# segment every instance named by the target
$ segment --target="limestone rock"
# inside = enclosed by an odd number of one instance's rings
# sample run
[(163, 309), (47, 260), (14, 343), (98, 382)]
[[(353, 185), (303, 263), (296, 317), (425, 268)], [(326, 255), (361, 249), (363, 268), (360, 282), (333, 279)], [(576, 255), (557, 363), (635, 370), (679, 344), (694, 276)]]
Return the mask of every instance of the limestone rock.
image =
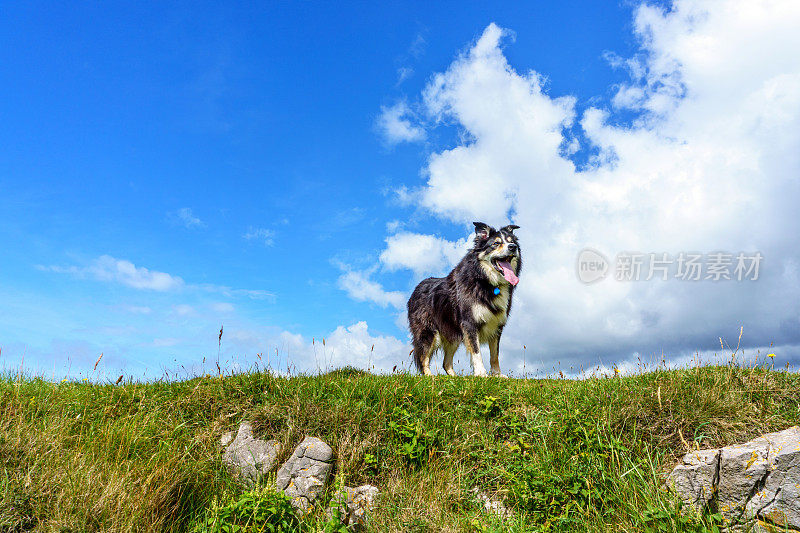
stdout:
[(343, 523), (354, 531), (364, 531), (367, 529), (368, 513), (374, 508), (375, 502), (379, 494), (379, 489), (371, 485), (364, 485), (354, 488), (343, 486), (340, 494), (334, 497), (332, 501), (332, 506), (339, 508), (339, 515)]
[(323, 441), (314, 437), (307, 437), (297, 446), (292, 455), (277, 473), (276, 482), (277, 488), (292, 498), (292, 504), (297, 508), (303, 511), (309, 511), (319, 494), (323, 491), (333, 466), (333, 450)]
[(719, 450), (698, 450), (686, 454), (683, 458), (683, 464), (677, 466), (670, 475), (667, 483), (673, 485), (683, 501), (687, 504), (701, 507), (709, 503), (714, 495), (714, 488), (717, 484), (718, 476), (717, 468), (719, 464)]
[(767, 531), (772, 528), (800, 530), (800, 427), (795, 426), (782, 431), (765, 435), (743, 444), (730, 446), (715, 450), (705, 450), (687, 453), (670, 475), (668, 481), (686, 503), (699, 507), (714, 505), (724, 517), (726, 526), (732, 530), (747, 531), (750, 527), (757, 531)]
[(249, 421), (242, 422), (234, 439), (230, 440), (231, 435), (223, 435), (221, 443), (225, 448), (222, 459), (225, 464), (249, 484), (257, 483), (274, 468), (280, 449), (280, 444), (274, 440), (266, 441), (255, 438), (252, 432), (252, 426)]

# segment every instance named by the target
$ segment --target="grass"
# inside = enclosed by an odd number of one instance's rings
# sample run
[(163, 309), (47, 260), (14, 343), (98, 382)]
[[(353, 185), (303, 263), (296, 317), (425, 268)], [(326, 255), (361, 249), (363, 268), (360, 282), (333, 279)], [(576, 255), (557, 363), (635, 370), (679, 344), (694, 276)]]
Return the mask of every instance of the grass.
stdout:
[[(660, 370), (627, 377), (523, 380), (374, 375), (350, 369), (315, 376), (279, 377), (263, 372), (171, 382), (100, 384), (81, 382), (52, 383), (41, 379), (7, 375), (0, 379), (0, 531), (200, 531), (211, 514), (234, 508), (244, 495), (257, 507), (259, 499), (229, 475), (220, 462), (219, 436), (248, 418), (260, 435), (281, 440), (284, 460), (305, 434), (321, 437), (336, 450), (335, 471), (337, 483), (355, 486), (368, 482), (382, 489), (378, 507), (371, 515), (371, 530), (392, 532), (543, 531), (713, 531), (714, 516), (679, 509), (677, 499), (662, 488), (663, 475), (689, 447), (721, 446), (797, 424), (800, 416), (800, 375), (732, 364), (679, 370)], [(470, 489), (475, 487), (504, 503), (515, 515), (505, 523), (484, 509)], [(301, 529), (334, 531), (321, 512), (304, 519)]]

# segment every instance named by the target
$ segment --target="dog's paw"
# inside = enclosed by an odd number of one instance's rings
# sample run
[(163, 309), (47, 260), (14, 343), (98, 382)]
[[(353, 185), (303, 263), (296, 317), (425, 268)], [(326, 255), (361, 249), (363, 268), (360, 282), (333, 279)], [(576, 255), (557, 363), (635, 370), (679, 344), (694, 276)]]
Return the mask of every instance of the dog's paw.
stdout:
[(488, 374), (485, 369), (478, 369), (473, 372), (474, 377), (488, 377)]
[(491, 376), (495, 377), (504, 378), (508, 378), (508, 376), (499, 371), (492, 371), (491, 374)]

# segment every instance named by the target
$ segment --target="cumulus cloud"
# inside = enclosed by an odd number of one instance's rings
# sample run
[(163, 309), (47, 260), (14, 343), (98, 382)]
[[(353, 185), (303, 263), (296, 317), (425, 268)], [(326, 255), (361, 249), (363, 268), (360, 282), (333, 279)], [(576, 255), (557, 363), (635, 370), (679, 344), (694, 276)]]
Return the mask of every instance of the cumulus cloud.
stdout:
[(225, 326), (222, 359), (227, 366), (234, 357), (240, 368), (246, 368), (257, 364), (261, 367), (268, 367), (281, 373), (289, 372), (317, 373), (348, 366), (382, 372), (391, 372), (396, 369), (408, 370), (412, 362), (409, 356), (409, 345), (393, 336), (372, 332), (364, 320), (348, 325), (342, 325), (322, 336), (308, 337), (289, 331), (274, 331), (259, 329), (248, 329)]
[(424, 140), (426, 136), (425, 131), (422, 127), (412, 122), (415, 118), (412, 111), (405, 102), (400, 102), (390, 107), (382, 106), (381, 111), (376, 123), (377, 129), (387, 143), (391, 145), (397, 144), (403, 142), (414, 142)]
[(37, 267), (41, 270), (70, 274), (82, 278), (91, 278), (101, 281), (116, 282), (137, 289), (160, 291), (167, 291), (176, 289), (185, 285), (182, 278), (162, 272), (152, 271), (144, 267), (138, 267), (129, 261), (115, 258), (108, 255), (103, 255), (96, 259), (88, 266), (83, 267), (75, 266), (64, 267), (58, 266)]
[(470, 50), (457, 59), (446, 72), (435, 75), (424, 91), (423, 98), (427, 111), (439, 121), (455, 121), (463, 127), (469, 141), (449, 150), (431, 154), (429, 164), (423, 171), (428, 177), (427, 184), (419, 193), (419, 203), (425, 208), (456, 221), (477, 220), (503, 220), (510, 210), (514, 210), (519, 199), (519, 187), (533, 183), (541, 196), (529, 198), (534, 203), (524, 205), (527, 212), (539, 211), (553, 204), (550, 196), (569, 187), (574, 168), (571, 162), (559, 156), (559, 148), (564, 140), (561, 130), (573, 122), (575, 100), (571, 97), (551, 98), (543, 92), (541, 75), (532, 71), (521, 76), (510, 67), (500, 48), (501, 39), (509, 33), (491, 23)]
[[(635, 10), (634, 31), (641, 48), (634, 58), (611, 58), (612, 67), (628, 69), (630, 80), (619, 87), (608, 108), (595, 107), (578, 114), (575, 97), (548, 95), (539, 72), (521, 71), (509, 64), (502, 49), (506, 31), (493, 24), (443, 72), (435, 75), (420, 97), (423, 107), (435, 122), (455, 123), (464, 129), (463, 140), (451, 148), (432, 153), (423, 171), (427, 182), (420, 188), (403, 192), (406, 200), (436, 216), (466, 227), (472, 220), (511, 221), (518, 225), (526, 263), (503, 345), (519, 358), (519, 346), (528, 345), (528, 356), (546, 366), (556, 357), (564, 364), (590, 367), (602, 356), (607, 366), (638, 353), (671, 352), (676, 358), (696, 349), (713, 349), (718, 337), (735, 337), (744, 324), (743, 345), (753, 347), (774, 342), (800, 352), (800, 253), (794, 244), (800, 220), (795, 214), (800, 190), (800, 58), (793, 50), (800, 49), (800, 4), (792, 0), (765, 2), (676, 0), (669, 11), (644, 4)], [(608, 279), (587, 287), (575, 275), (576, 254), (587, 245), (613, 256), (624, 251), (678, 253), (682, 251), (760, 251), (765, 257), (759, 281), (692, 283), (673, 279), (634, 283)], [(460, 242), (445, 242), (437, 236), (402, 234), (389, 235), (380, 259), (388, 270), (409, 269), (417, 279), (460, 254)], [(585, 168), (577, 168), (569, 156), (578, 148), (594, 154)], [(619, 110), (634, 111), (636, 119), (622, 123), (615, 114)], [(567, 132), (577, 124), (582, 145)]]
[[(299, 335), (283, 332), (282, 337), (286, 349), (295, 354), (291, 361), (301, 362), (304, 366), (301, 370), (312, 371), (316, 369), (325, 370), (350, 366), (384, 372), (391, 372), (395, 366), (399, 368), (410, 364), (407, 344), (390, 335), (372, 335), (365, 320), (348, 326), (339, 326), (332, 333), (325, 337), (325, 345), (318, 339), (313, 345)], [(316, 368), (310, 365), (313, 361)]]
[[(399, 232), (386, 238), (387, 248), (383, 250), (379, 258), (381, 268), (386, 271), (393, 271), (405, 269), (412, 270), (417, 276), (442, 274), (449, 270), (464, 254), (471, 245), (471, 241), (466, 238), (453, 242), (437, 236), (406, 232)], [(345, 265), (339, 265), (344, 271), (338, 281), (339, 287), (355, 300), (374, 303), (384, 308), (389, 307), (402, 311), (405, 307), (408, 295), (401, 291), (386, 291), (381, 283), (371, 279), (379, 267), (363, 270), (354, 270)]]
[(413, 271), (418, 278), (424, 275), (441, 274), (449, 270), (466, 252), (471, 244), (466, 238), (453, 242), (437, 236), (406, 232), (400, 232), (386, 238), (387, 248), (380, 253), (380, 262), (390, 271), (402, 269), (408, 269)]
[(338, 282), (340, 287), (347, 292), (350, 297), (358, 301), (366, 301), (374, 303), (384, 308), (388, 306), (398, 309), (404, 309), (406, 296), (401, 291), (386, 291), (381, 284), (370, 279), (370, 272), (348, 270), (341, 275)]

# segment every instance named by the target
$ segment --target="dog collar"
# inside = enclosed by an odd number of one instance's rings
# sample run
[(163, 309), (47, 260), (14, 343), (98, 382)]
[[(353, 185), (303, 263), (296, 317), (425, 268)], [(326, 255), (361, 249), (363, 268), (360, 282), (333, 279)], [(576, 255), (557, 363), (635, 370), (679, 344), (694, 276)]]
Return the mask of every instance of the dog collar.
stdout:
[(499, 287), (495, 287), (493, 291), (494, 295), (498, 295), (502, 292), (501, 291)]

